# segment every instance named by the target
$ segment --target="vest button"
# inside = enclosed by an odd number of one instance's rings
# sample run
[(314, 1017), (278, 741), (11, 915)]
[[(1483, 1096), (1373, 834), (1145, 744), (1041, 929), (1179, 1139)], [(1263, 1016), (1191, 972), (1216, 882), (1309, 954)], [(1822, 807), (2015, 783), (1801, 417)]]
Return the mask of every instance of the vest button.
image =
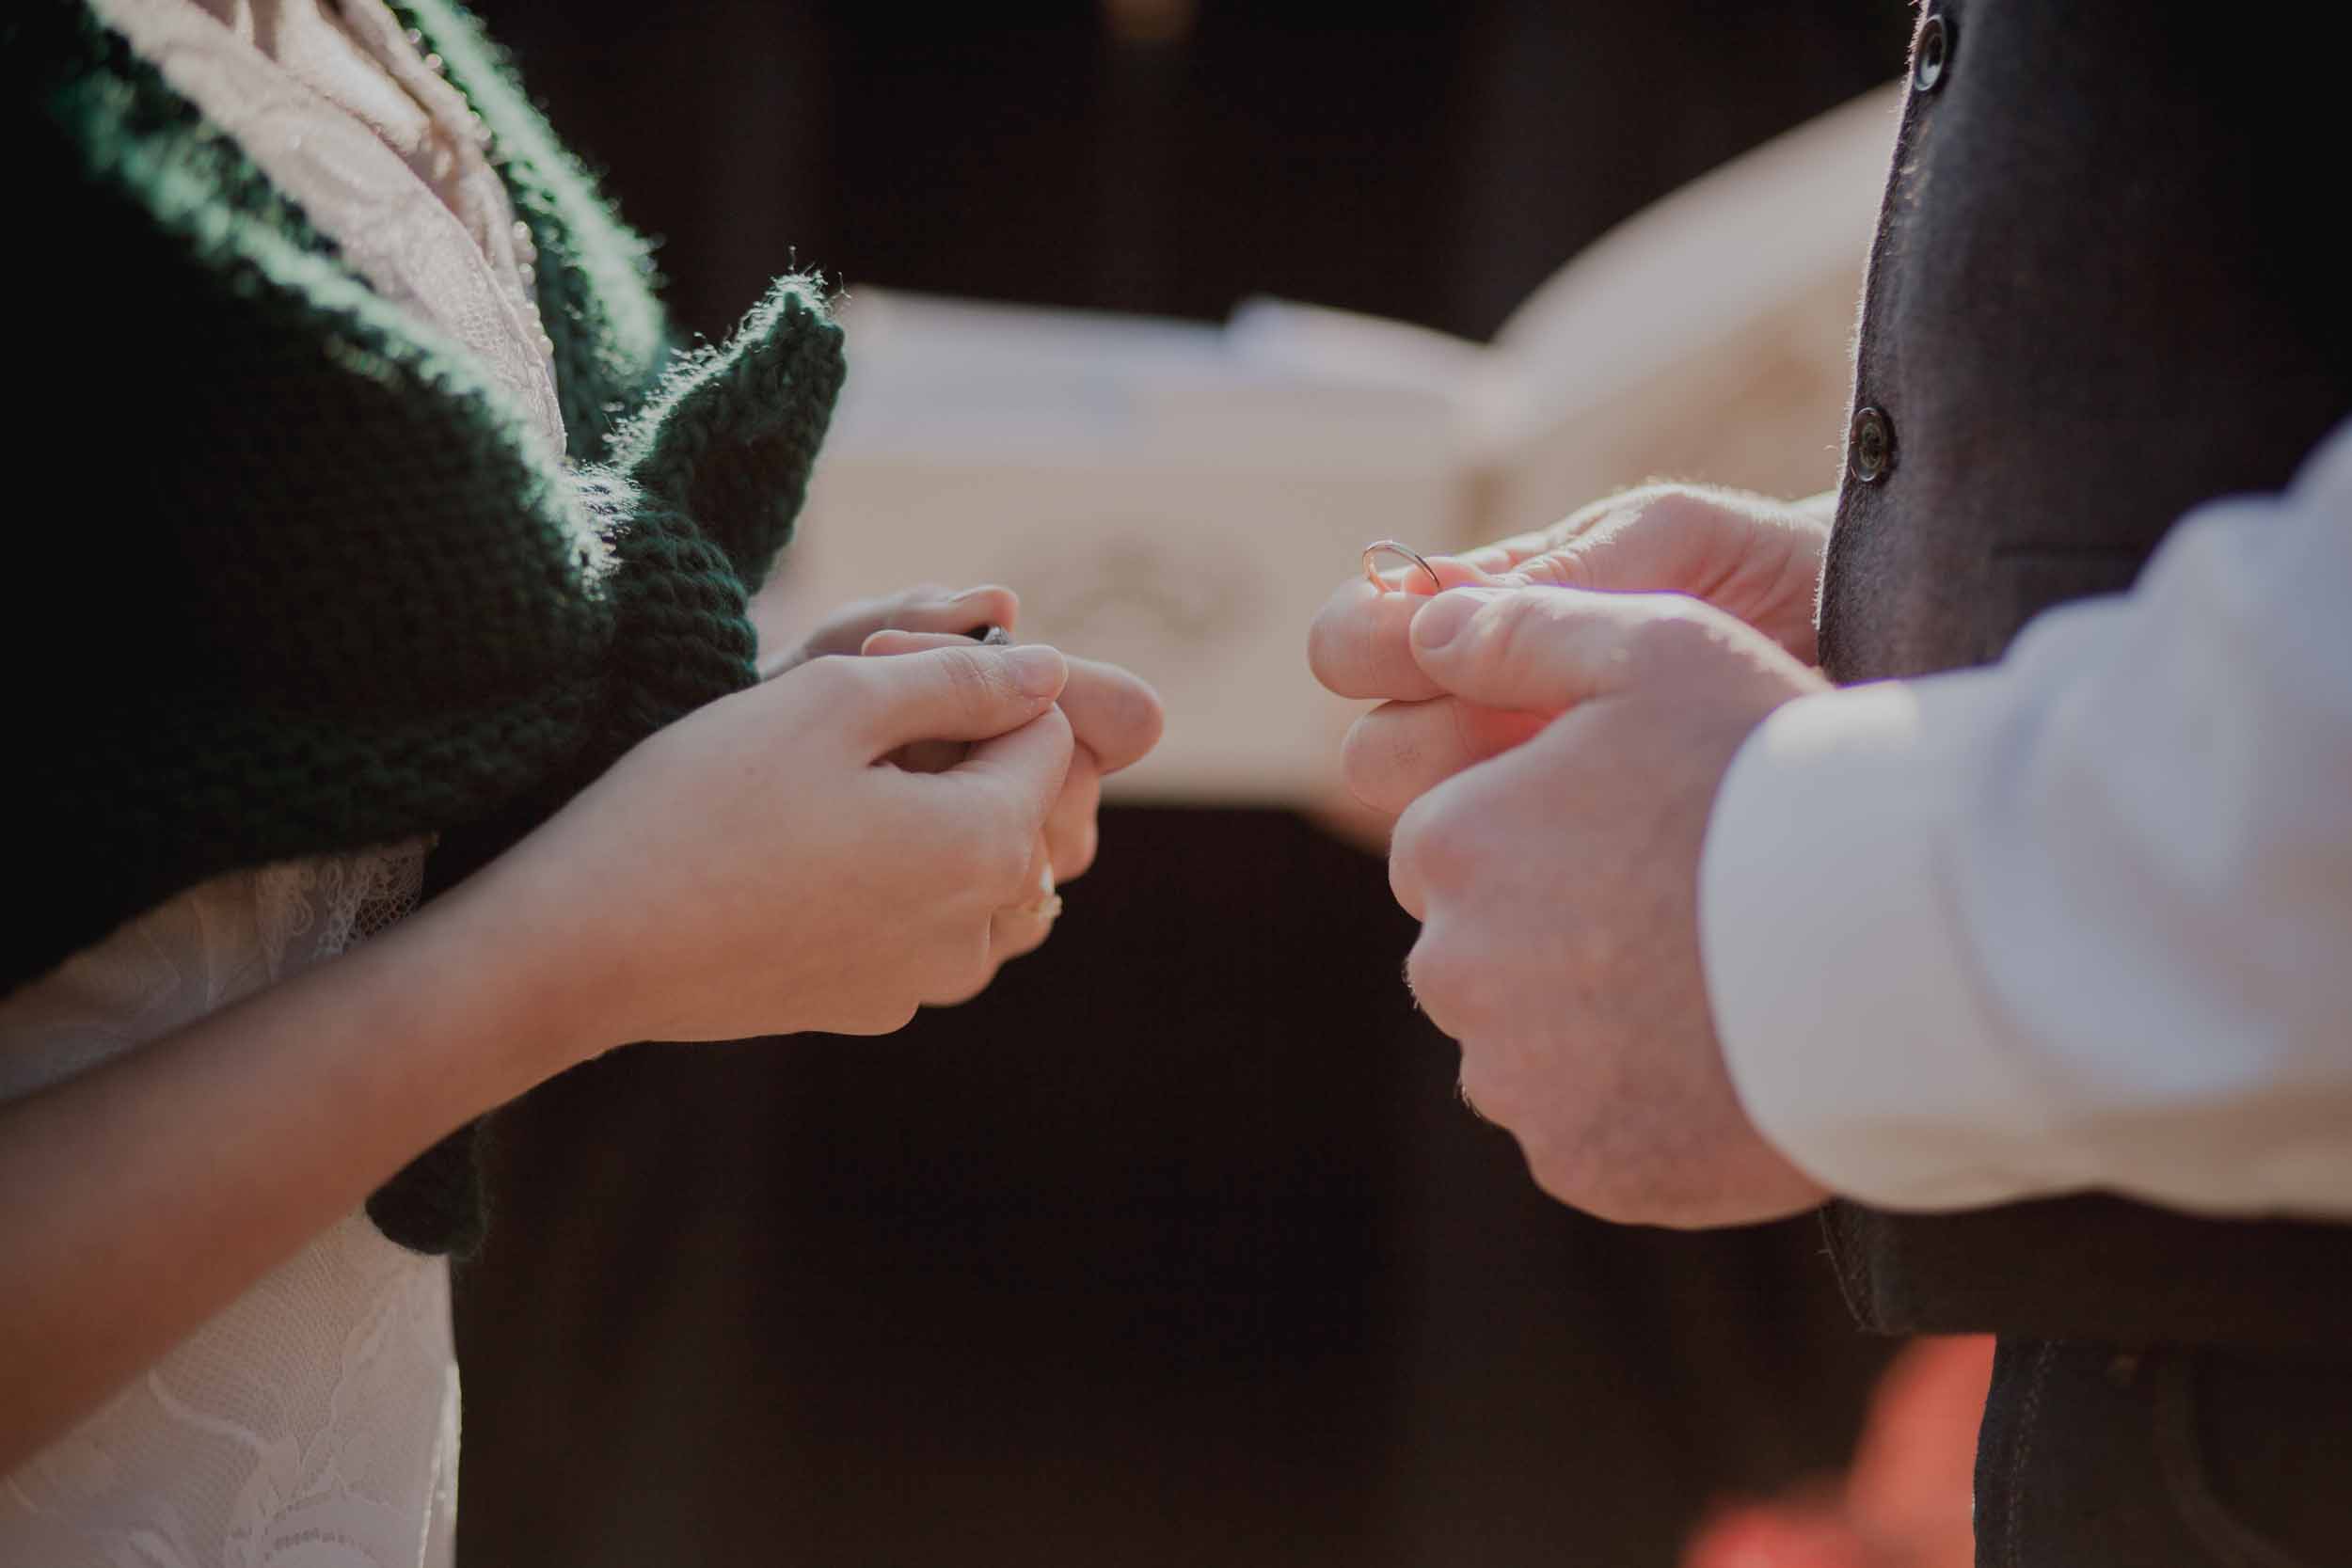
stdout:
[(1852, 478), (1863, 484), (1880, 483), (1892, 468), (1895, 460), (1894, 429), (1886, 415), (1876, 406), (1865, 405), (1855, 410), (1850, 429), (1847, 451), (1848, 467)]
[(1914, 50), (1912, 80), (1915, 89), (1921, 93), (1932, 91), (1941, 84), (1946, 74), (1955, 38), (1955, 26), (1940, 12), (1931, 12), (1922, 22)]

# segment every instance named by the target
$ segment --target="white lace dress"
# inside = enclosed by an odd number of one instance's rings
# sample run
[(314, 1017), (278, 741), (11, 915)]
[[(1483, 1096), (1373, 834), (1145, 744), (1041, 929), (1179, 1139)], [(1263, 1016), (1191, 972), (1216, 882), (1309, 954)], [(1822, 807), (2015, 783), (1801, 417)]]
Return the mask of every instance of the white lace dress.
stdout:
[[(459, 1411), (446, 1262), (394, 1246), (355, 1212), (307, 1245), (87, 1418), (0, 1482), (0, 1566), (14, 1568), (447, 1568), (453, 1545)], [(94, 0), (93, 9), (252, 155), (379, 293), (478, 356), (555, 452), (564, 444), (549, 361), (528, 284), (532, 250), (482, 152), (478, 121), (409, 46), (380, 0), (342, 0), (332, 18), (307, 0), (268, 5), (276, 59), (250, 42), (251, 0), (212, 0), (244, 33), (191, 0)], [(359, 942), (414, 904), (426, 846), (417, 843), (231, 874), (177, 895), (0, 1004), (0, 1099), (15, 1098), (87, 1069)]]

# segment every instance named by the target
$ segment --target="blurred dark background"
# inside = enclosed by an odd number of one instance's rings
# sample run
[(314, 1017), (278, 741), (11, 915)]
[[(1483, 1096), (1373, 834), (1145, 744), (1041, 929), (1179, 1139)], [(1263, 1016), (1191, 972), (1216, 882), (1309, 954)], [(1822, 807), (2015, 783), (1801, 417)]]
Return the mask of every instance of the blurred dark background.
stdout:
[[(1451, 1045), (1411, 1012), (1397, 975), (1414, 927), (1388, 898), (1381, 863), (1283, 813), (1127, 808), (1105, 813), (1102, 863), (1073, 889), (1056, 940), (979, 1000), (885, 1039), (625, 1052), (566, 1076), (504, 1117), (494, 1148), (494, 1239), (458, 1282), (467, 1389), (462, 1558), (475, 1568), (660, 1563), (1001, 1564), (1666, 1564), (1705, 1508), (1828, 1470), (1843, 1459), (1883, 1349), (1849, 1327), (1809, 1222), (1704, 1236), (1610, 1228), (1549, 1203), (1528, 1183), (1513, 1144), (1460, 1106)], [(659, 250), (680, 324), (717, 336), (776, 271), (815, 264), (839, 282), (1213, 319), (1253, 292), (1349, 307), (1480, 338), (1583, 244), (1667, 190), (1899, 71), (1910, 17), (1896, 0), (1323, 6), (1157, 1), (949, 8), (748, 1), (481, 0), (551, 117)]]

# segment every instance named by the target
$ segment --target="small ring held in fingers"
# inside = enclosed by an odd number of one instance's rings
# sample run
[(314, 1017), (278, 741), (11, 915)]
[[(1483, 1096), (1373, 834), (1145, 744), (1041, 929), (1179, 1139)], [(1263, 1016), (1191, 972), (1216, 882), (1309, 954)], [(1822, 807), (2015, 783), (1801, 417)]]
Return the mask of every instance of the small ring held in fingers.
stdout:
[(1377, 555), (1388, 554), (1403, 557), (1427, 576), (1435, 592), (1442, 592), (1442, 580), (1422, 556), (1400, 542), (1391, 539), (1382, 539), (1366, 546), (1361, 554), (1363, 570), (1368, 581), (1382, 592), (1390, 592), (1390, 587), (1381, 575), (1375, 559)]

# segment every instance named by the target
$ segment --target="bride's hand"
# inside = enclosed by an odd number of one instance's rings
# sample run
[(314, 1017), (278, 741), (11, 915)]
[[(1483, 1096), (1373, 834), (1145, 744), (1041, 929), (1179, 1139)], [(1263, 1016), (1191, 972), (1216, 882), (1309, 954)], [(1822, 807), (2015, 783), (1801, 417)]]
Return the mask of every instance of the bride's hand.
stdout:
[[(999, 963), (991, 932), (999, 911), (1027, 900), (1033, 851), (1071, 769), (1073, 728), (1057, 705), (1070, 673), (1051, 647), (985, 647), (969, 642), (895, 658), (818, 657), (694, 713), (646, 740), (549, 822), (483, 873), (473, 896), (492, 899), (539, 954), (537, 988), (586, 1053), (635, 1038), (722, 1039), (811, 1030), (876, 1035), (903, 1026), (920, 1004), (970, 995)], [(974, 743), (964, 760), (940, 773), (912, 773), (885, 760), (910, 742), (945, 739)]]
[[(1051, 901), (1041, 903), (1036, 894), (1076, 879), (1091, 865), (1097, 850), (1101, 780), (1145, 756), (1159, 739), (1165, 720), (1158, 696), (1149, 685), (1120, 666), (1069, 657), (1069, 679), (1058, 701), (1075, 736), (1068, 775), (1034, 845), (1030, 879), (1021, 901), (999, 911), (993, 927), (990, 971), (967, 994), (977, 993), (998, 966), (1041, 945), (1052, 930)], [(960, 636), (882, 628), (865, 638), (860, 651), (876, 658), (974, 645)]]
[[(10, 1265), (0, 1308), (0, 1475), (9, 1472), (449, 1131), (585, 1057), (634, 1039), (730, 1038), (809, 1029), (879, 1034), (904, 1024), (921, 1002), (967, 993), (993, 968), (991, 928), (998, 911), (1024, 898), (1032, 851), (1069, 770), (1072, 726), (1056, 705), (1070, 673), (1056, 650), (966, 644), (891, 658), (822, 657), (697, 711), (643, 742), (549, 821), (456, 888), (362, 944), (40, 1091), (0, 1104), (0, 1255)], [(914, 774), (882, 759), (924, 738), (969, 742), (969, 754), (943, 773)]]
[(838, 608), (798, 643), (760, 656), (759, 675), (769, 680), (818, 657), (857, 654), (874, 633), (885, 630), (961, 635), (993, 625), (1012, 631), (1020, 613), (1019, 598), (1010, 589), (993, 584), (955, 591), (933, 584), (922, 584), (880, 596), (851, 602)]

